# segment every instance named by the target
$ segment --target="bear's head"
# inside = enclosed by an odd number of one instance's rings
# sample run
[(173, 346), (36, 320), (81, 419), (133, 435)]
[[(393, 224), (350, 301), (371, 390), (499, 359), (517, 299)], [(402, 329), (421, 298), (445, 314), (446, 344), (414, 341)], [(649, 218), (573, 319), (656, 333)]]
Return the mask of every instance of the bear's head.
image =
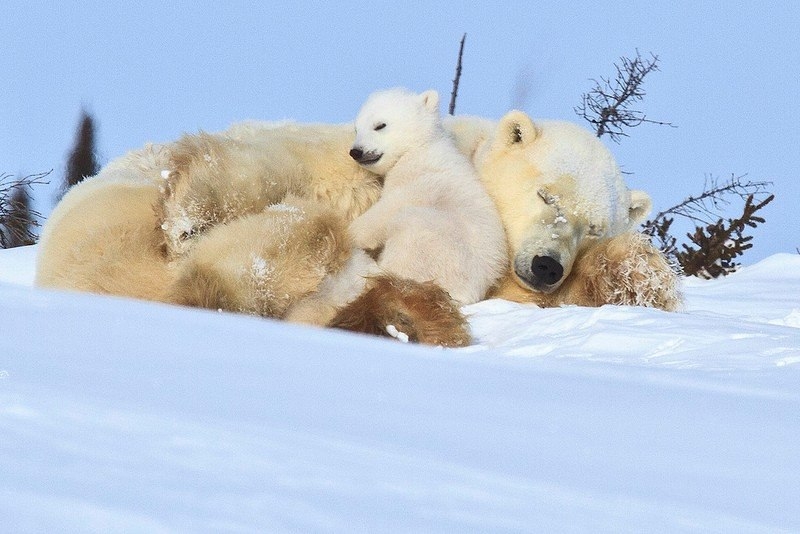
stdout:
[(355, 120), (356, 137), (350, 154), (353, 159), (370, 171), (384, 176), (406, 152), (429, 141), (441, 127), (441, 123), (438, 109), (439, 103), (438, 92), (431, 90), (417, 94), (398, 88), (373, 93), (362, 106)]
[[(510, 253), (510, 268), (517, 283), (530, 290), (548, 293), (556, 290), (568, 276), (579, 253), (605, 237), (611, 237), (630, 230), (647, 216), (651, 207), (651, 199), (644, 191), (629, 191), (611, 153), (592, 133), (572, 123), (555, 121), (534, 122), (528, 115), (520, 111), (512, 111), (507, 114), (481, 139), (472, 140), (472, 158), (487, 189), (497, 205), (507, 233)], [(458, 137), (458, 126), (453, 131)]]

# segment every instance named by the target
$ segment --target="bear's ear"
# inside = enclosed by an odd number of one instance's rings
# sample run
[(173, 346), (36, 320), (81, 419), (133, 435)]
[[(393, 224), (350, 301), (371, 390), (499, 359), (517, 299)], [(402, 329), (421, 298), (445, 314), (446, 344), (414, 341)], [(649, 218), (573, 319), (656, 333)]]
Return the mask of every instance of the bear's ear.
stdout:
[(431, 112), (438, 112), (439, 106), (439, 95), (437, 91), (433, 90), (429, 90), (421, 93), (420, 97), (424, 107)]
[(532, 120), (526, 113), (514, 109), (501, 118), (496, 130), (494, 144), (496, 148), (509, 148), (513, 147), (522, 148), (533, 142), (539, 136), (539, 131), (534, 124)]
[(652, 201), (650, 196), (646, 192), (639, 190), (630, 190), (631, 202), (629, 212), (629, 219), (631, 227), (644, 221), (650, 214), (652, 207)]

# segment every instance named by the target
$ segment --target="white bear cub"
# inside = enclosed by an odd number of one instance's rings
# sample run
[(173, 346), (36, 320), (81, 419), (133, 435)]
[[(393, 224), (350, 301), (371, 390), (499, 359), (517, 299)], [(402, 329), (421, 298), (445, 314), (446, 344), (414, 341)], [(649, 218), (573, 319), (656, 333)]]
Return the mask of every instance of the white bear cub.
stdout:
[(488, 290), (503, 274), (508, 262), (505, 233), (497, 210), (467, 156), (460, 152), (451, 136), (443, 129), (439, 111), (439, 95), (433, 89), (418, 95), (403, 89), (392, 89), (371, 94), (355, 120), (356, 137), (350, 156), (361, 165), (384, 178), (383, 190), (378, 201), (349, 225), (355, 247), (379, 252), (378, 265), (384, 272), (420, 282), (433, 281), (448, 292), (458, 304), (470, 304), (485, 298)]

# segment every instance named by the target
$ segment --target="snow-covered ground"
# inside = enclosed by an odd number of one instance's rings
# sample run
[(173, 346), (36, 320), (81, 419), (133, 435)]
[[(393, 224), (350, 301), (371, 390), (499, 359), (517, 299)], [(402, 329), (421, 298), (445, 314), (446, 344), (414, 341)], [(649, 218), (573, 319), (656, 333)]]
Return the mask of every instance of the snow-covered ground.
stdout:
[(625, 307), (540, 309), (501, 301), (487, 301), (467, 308), (478, 345), (464, 349), (444, 350), (254, 318), (99, 296), (31, 288), (35, 247), (0, 251), (0, 532), (285, 532), (765, 532), (800, 531), (800, 255), (779, 254), (721, 280), (686, 280), (686, 310), (676, 313)]

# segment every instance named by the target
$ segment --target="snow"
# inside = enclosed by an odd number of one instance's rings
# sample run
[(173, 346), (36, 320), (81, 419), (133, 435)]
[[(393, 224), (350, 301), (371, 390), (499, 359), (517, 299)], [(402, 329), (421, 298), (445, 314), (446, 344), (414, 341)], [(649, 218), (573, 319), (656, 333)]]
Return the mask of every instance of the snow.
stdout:
[(673, 313), (630, 307), (540, 309), (495, 299), (466, 307), (478, 343), (465, 349), (439, 349), (243, 316), (110, 297), (32, 288), (35, 247), (0, 251), (0, 523), (4, 532), (522, 532), (789, 532), (800, 528), (800, 255), (778, 254), (721, 280), (685, 280), (686, 309)]
[(405, 333), (397, 329), (395, 325), (390, 324), (386, 326), (386, 332), (392, 337), (403, 343), (409, 343), (409, 336)]

